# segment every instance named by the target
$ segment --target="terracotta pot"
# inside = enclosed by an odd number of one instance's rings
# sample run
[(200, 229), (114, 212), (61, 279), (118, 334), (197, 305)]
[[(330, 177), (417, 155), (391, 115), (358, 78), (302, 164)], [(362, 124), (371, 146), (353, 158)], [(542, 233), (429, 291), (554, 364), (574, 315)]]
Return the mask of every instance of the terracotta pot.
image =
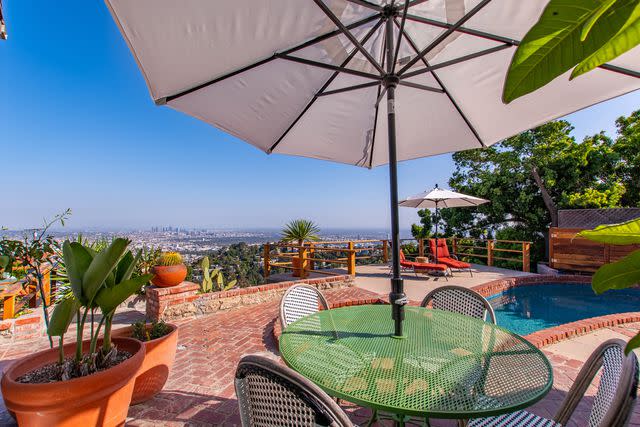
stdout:
[(154, 266), (151, 271), (154, 276), (151, 281), (155, 285), (159, 287), (173, 287), (183, 282), (187, 275), (187, 268), (183, 263), (178, 265), (170, 266)]
[[(130, 338), (116, 338), (112, 341), (118, 348), (133, 353), (132, 357), (109, 369), (84, 377), (52, 383), (36, 384), (19, 383), (14, 380), (22, 375), (47, 364), (57, 361), (59, 349), (55, 348), (35, 353), (18, 360), (7, 369), (2, 378), (1, 385), (4, 402), (8, 410), (15, 414), (19, 426), (37, 427), (52, 426), (124, 426), (133, 391), (135, 375), (144, 360), (145, 350), (141, 342)], [(75, 342), (63, 346), (65, 355), (72, 356), (75, 351)], [(83, 350), (88, 351), (90, 344), (88, 340), (83, 343)]]
[[(152, 398), (161, 391), (165, 384), (174, 362), (177, 344), (178, 334), (178, 329), (176, 325), (171, 324), (167, 324), (171, 329), (170, 333), (162, 337), (149, 341), (143, 342), (145, 349), (145, 357), (143, 362), (136, 375), (135, 384), (133, 394), (131, 401), (133, 405), (146, 401)], [(130, 326), (112, 331), (112, 336), (123, 337), (131, 337), (134, 328)], [(147, 329), (150, 329), (151, 324), (147, 324)]]

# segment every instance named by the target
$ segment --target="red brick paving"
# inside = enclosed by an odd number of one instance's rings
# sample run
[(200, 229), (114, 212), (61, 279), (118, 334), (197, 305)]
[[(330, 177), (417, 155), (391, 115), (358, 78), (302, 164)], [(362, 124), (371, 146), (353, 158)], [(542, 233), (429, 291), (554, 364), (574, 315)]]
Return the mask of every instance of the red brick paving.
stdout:
[[(278, 314), (277, 301), (214, 314), (180, 323), (179, 346), (174, 367), (164, 390), (153, 400), (130, 408), (128, 426), (240, 426), (233, 386), (233, 377), (236, 365), (242, 354), (267, 351), (277, 353), (273, 330)], [(555, 372), (554, 388), (547, 397), (533, 407), (531, 411), (550, 418), (556, 411), (583, 363), (546, 351)], [(352, 300), (376, 301), (379, 296), (358, 288), (348, 288), (326, 291), (327, 298), (333, 306), (343, 305)], [(4, 352), (0, 361), (0, 367), (7, 365), (10, 360), (32, 351), (34, 347), (33, 343), (29, 345), (14, 346)], [(580, 406), (570, 426), (580, 427), (585, 425), (593, 390), (591, 388), (589, 396)], [(366, 409), (346, 405), (346, 409), (356, 424), (364, 424), (370, 412)], [(10, 418), (3, 407), (0, 412), (0, 425), (10, 425)], [(629, 336), (633, 327), (625, 325), (610, 327)], [(636, 407), (630, 425), (640, 426), (640, 413)], [(434, 420), (433, 426), (454, 426), (451, 421)], [(47, 343), (37, 343), (44, 347)]]

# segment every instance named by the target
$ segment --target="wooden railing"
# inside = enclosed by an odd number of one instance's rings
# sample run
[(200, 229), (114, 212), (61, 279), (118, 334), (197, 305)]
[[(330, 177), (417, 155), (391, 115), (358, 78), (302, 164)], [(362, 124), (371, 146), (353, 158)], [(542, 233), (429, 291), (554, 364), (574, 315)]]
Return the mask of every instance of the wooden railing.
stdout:
[[(346, 269), (348, 274), (355, 275), (357, 266), (359, 260), (370, 260), (377, 259), (386, 264), (390, 258), (390, 245), (388, 240), (355, 240), (353, 241), (335, 241), (307, 242), (303, 245), (284, 243), (268, 243), (264, 245), (263, 260), (263, 269), (265, 279), (269, 277), (273, 269), (279, 269), (292, 270), (296, 277), (306, 278), (311, 272), (329, 275), (339, 274), (325, 270), (327, 266), (336, 265)], [(496, 265), (496, 261), (502, 261), (510, 267), (517, 265), (525, 272), (530, 272), (530, 242), (502, 240), (489, 240), (455, 237), (446, 239), (451, 252), (459, 258), (469, 259), (475, 262), (483, 262), (490, 266)], [(408, 258), (429, 255), (429, 248), (428, 239), (401, 239), (401, 245), (406, 248), (413, 241), (416, 249), (415, 254), (405, 251)], [(336, 257), (328, 258), (322, 254), (340, 254)]]
[[(2, 303), (2, 320), (13, 319), (18, 312), (24, 308), (24, 304), (28, 304), (29, 309), (37, 307), (40, 297), (37, 286), (37, 281), (35, 277), (29, 276), (28, 278), (17, 280), (13, 282), (4, 281), (0, 287), (0, 300)], [(52, 268), (48, 265), (44, 265), (42, 272), (42, 279), (45, 302), (47, 306), (51, 306), (52, 283), (51, 276)]]

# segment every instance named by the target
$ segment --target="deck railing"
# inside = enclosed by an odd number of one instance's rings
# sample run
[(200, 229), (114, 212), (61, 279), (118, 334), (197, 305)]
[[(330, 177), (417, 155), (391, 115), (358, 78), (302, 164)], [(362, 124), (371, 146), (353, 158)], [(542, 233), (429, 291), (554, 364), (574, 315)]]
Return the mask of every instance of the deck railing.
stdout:
[[(313, 272), (320, 274), (331, 275), (340, 274), (326, 270), (330, 266), (336, 266), (346, 269), (348, 274), (356, 275), (356, 265), (378, 261), (385, 264), (389, 262), (390, 256), (390, 244), (388, 240), (353, 240), (351, 241), (334, 241), (306, 242), (302, 245), (287, 243), (268, 243), (264, 245), (263, 260), (263, 269), (265, 279), (269, 277), (273, 269), (280, 269), (291, 270), (294, 276), (304, 278)], [(530, 242), (503, 240), (491, 240), (455, 237), (446, 239), (452, 253), (462, 259), (466, 259), (492, 266), (496, 265), (496, 261), (504, 261), (511, 267), (518, 265), (524, 272), (530, 272)], [(401, 239), (401, 244), (406, 250), (406, 255), (410, 258), (418, 256), (423, 257), (429, 254), (428, 239)], [(408, 242), (415, 242), (415, 252), (408, 252)]]

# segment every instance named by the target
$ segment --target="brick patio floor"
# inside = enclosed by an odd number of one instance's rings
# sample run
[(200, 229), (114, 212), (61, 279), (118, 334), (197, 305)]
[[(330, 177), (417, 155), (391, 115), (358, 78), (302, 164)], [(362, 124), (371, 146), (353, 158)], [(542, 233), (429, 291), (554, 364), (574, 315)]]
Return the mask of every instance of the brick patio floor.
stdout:
[[(277, 318), (278, 302), (270, 302), (180, 322), (180, 335), (175, 364), (164, 390), (153, 400), (130, 408), (127, 426), (240, 426), (232, 378), (238, 361), (242, 354), (269, 351), (277, 354), (277, 346), (272, 332)], [(548, 417), (553, 415), (573, 382), (584, 360), (567, 357), (551, 347), (544, 350), (553, 365), (555, 380), (553, 389), (546, 398), (531, 408), (532, 412)], [(332, 305), (356, 299), (375, 299), (378, 295), (359, 288), (329, 290), (325, 294)], [(12, 360), (39, 347), (46, 348), (46, 341), (20, 346), (14, 346), (5, 350), (0, 361), (0, 366), (4, 367)], [(591, 389), (579, 408), (570, 426), (581, 427), (587, 425), (588, 408), (595, 392)], [(366, 409), (348, 405), (344, 407), (356, 424), (364, 424), (370, 412)], [(610, 329), (618, 335), (631, 336), (638, 330), (640, 324), (628, 324)], [(0, 410), (0, 425), (12, 425), (12, 421), (3, 406)], [(640, 411), (636, 407), (630, 425), (640, 426)], [(435, 420), (433, 426), (454, 426), (451, 421)]]

